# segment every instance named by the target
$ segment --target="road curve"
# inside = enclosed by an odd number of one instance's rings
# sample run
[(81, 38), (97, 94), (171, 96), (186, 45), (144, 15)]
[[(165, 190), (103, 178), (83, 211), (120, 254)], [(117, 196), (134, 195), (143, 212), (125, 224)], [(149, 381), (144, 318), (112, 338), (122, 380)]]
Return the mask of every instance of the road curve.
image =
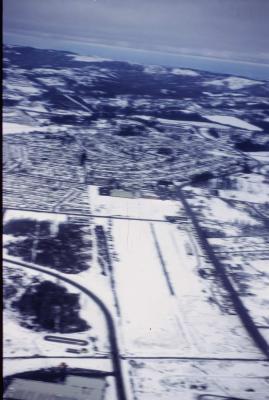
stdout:
[(84, 293), (94, 301), (99, 307), (104, 314), (107, 326), (108, 334), (110, 345), (110, 350), (114, 373), (115, 375), (117, 392), (119, 400), (127, 400), (127, 398), (124, 385), (123, 376), (121, 365), (121, 361), (114, 322), (110, 312), (102, 301), (92, 292), (88, 289), (70, 279), (56, 273), (52, 271), (49, 271), (40, 267), (30, 265), (24, 262), (16, 261), (11, 260), (3, 257), (3, 262), (7, 262), (12, 264), (17, 265), (40, 272), (50, 275), (71, 285), (72, 285)]

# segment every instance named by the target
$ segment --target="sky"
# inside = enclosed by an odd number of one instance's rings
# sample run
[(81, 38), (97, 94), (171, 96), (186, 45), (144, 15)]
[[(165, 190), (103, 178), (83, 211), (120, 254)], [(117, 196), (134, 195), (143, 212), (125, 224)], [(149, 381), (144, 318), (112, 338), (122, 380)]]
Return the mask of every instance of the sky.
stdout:
[(4, 0), (3, 8), (4, 12), (4, 41), (8, 43), (76, 51), (83, 54), (94, 54), (118, 59), (137, 54), (148, 59), (151, 55), (153, 61), (157, 54), (174, 56), (183, 55), (216, 58), (228, 61), (234, 61), (269, 64), (269, 48), (268, 44), (269, 30), (269, 0), (45, 0)]

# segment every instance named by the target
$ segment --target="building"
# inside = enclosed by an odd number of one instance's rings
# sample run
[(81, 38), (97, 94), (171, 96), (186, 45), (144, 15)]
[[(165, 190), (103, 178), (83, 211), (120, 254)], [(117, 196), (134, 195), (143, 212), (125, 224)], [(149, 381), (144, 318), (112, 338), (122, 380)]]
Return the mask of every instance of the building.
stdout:
[(104, 397), (106, 382), (104, 378), (81, 377), (82, 376), (69, 375), (63, 383), (56, 383), (37, 381), (25, 379), (17, 378), (14, 379), (5, 392), (3, 397), (4, 399), (15, 400), (60, 400), (60, 399), (67, 400), (102, 400)]
[(136, 198), (136, 196), (133, 192), (121, 189), (113, 189), (111, 192), (111, 196), (115, 197), (130, 198)]
[(106, 196), (110, 196), (111, 188), (109, 187), (100, 187), (99, 190), (99, 195)]

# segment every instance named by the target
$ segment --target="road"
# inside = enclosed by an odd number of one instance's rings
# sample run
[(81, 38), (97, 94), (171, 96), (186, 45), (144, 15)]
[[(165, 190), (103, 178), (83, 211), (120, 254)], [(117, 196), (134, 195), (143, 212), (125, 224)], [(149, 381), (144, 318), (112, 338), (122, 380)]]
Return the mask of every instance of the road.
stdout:
[(66, 211), (67, 212), (61, 211), (45, 210), (24, 208), (17, 208), (7, 207), (6, 206), (5, 211), (12, 210), (24, 211), (29, 212), (33, 212), (55, 214), (77, 216), (97, 218), (102, 218), (100, 219), (107, 218), (111, 219), (128, 220), (140, 221), (153, 222), (159, 222), (168, 223), (168, 220), (164, 219), (154, 219), (142, 218), (134, 217), (116, 216), (111, 216), (107, 214), (103, 215), (101, 214), (83, 213), (77, 213)]
[(26, 268), (38, 271), (52, 276), (69, 284), (74, 286), (89, 297), (97, 304), (104, 315), (106, 321), (109, 341), (110, 345), (110, 350), (113, 367), (116, 383), (117, 392), (119, 400), (127, 400), (127, 396), (126, 396), (121, 365), (121, 360), (114, 322), (110, 312), (102, 301), (92, 292), (86, 288), (70, 279), (56, 273), (40, 267), (34, 266), (24, 262), (14, 261), (7, 259), (3, 258), (3, 262), (7, 262), (16, 265)]

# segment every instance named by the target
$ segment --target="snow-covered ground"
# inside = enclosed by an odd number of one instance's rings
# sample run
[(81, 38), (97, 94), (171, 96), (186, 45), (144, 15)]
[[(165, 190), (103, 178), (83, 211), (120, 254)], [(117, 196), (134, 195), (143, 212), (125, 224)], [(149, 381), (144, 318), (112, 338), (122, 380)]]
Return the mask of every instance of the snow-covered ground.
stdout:
[(96, 56), (87, 56), (77, 55), (73, 54), (75, 55), (68, 55), (70, 58), (71, 56), (74, 61), (85, 62), (95, 62), (112, 61), (109, 59), (103, 58)]
[[(225, 201), (218, 197), (212, 196), (206, 191), (196, 188), (192, 188), (191, 192), (195, 195), (188, 199), (189, 204), (194, 208), (199, 216), (199, 218), (201, 225), (209, 230), (213, 229), (213, 231), (221, 231), (223, 236), (233, 236), (242, 234), (244, 230), (248, 226), (257, 228), (262, 227), (261, 221), (252, 216), (245, 208), (237, 206), (232, 206)], [(186, 187), (184, 190), (188, 190)]]
[(264, 250), (259, 252), (258, 248), (256, 254), (254, 249), (252, 254), (249, 254), (247, 244), (245, 248), (246, 254), (243, 250), (241, 253), (227, 254), (225, 256), (225, 260), (222, 261), (227, 271), (231, 275), (231, 280), (238, 293), (249, 312), (252, 318), (258, 327), (263, 327), (267, 328), (260, 332), (264, 335), (269, 329), (268, 307), (269, 301), (269, 293), (268, 289), (269, 285), (269, 251)]
[(177, 75), (190, 76), (194, 77), (199, 76), (199, 73), (195, 71), (187, 69), (175, 68), (172, 70), (172, 74)]
[[(257, 357), (259, 353), (249, 339), (238, 317), (233, 315), (224, 315), (216, 305), (212, 305), (207, 299), (211, 293), (210, 281), (202, 281), (197, 272), (200, 250), (191, 242), (187, 234), (177, 230), (176, 225), (153, 222), (114, 220), (112, 229), (114, 240), (114, 247), (120, 261), (114, 263), (114, 271), (117, 291), (122, 317), (121, 327), (124, 341), (122, 348), (124, 354), (140, 356), (194, 356), (211, 357), (216, 356), (237, 357)], [(168, 281), (170, 281), (174, 294), (171, 293)], [(189, 254), (189, 247), (193, 255)]]
[[(108, 331), (104, 317), (98, 305), (82, 292), (70, 284), (58, 280), (48, 274), (26, 269), (20, 266), (16, 267), (7, 261), (3, 264), (7, 268), (5, 272), (7, 277), (9, 269), (14, 270), (14, 268), (27, 274), (27, 277), (36, 277), (41, 280), (49, 280), (62, 285), (71, 293), (78, 293), (80, 296), (80, 317), (88, 322), (90, 328), (84, 332), (63, 334), (57, 333), (56, 335), (62, 337), (69, 337), (88, 341), (88, 345), (84, 345), (88, 352), (87, 355), (108, 355), (109, 351), (109, 346), (107, 336)], [(4, 341), (5, 357), (19, 357), (24, 356), (28, 357), (37, 356), (57, 356), (59, 357), (68, 355), (65, 350), (73, 346), (69, 344), (51, 342), (44, 340), (44, 335), (50, 335), (53, 333), (44, 331), (36, 332), (27, 328), (22, 327), (19, 323), (18, 315), (14, 311), (7, 309), (4, 314)], [(97, 337), (96, 341), (92, 343), (91, 337)], [(15, 257), (9, 257), (9, 259), (15, 260)], [(24, 278), (24, 285), (27, 285)], [(75, 348), (80, 348), (80, 346), (75, 346)]]
[(269, 162), (268, 159), (269, 161), (269, 152), (251, 152), (251, 157), (257, 159), (259, 161), (267, 163)]
[(232, 90), (244, 89), (250, 86), (263, 84), (263, 82), (249, 79), (240, 77), (235, 77), (231, 76), (223, 79), (216, 79), (203, 83), (206, 85), (221, 86), (219, 87), (226, 86)]
[[(39, 95), (43, 92), (39, 88), (33, 85), (31, 81), (24, 78), (24, 79), (19, 80), (16, 82), (11, 82), (5, 85), (8, 91), (9, 92), (13, 92), (18, 93), (18, 94), (27, 96), (32, 95)], [(16, 73), (18, 74), (24, 70), (18, 70), (17, 68)]]
[(113, 229), (114, 245), (120, 261), (114, 266), (115, 272), (116, 290), (118, 294), (122, 318), (122, 329), (124, 342), (121, 349), (125, 354), (140, 355), (174, 355), (177, 348), (182, 355), (190, 347), (177, 317), (175, 305), (170, 297), (169, 292), (158, 257), (150, 227), (149, 222), (117, 220), (113, 222)]
[(2, 125), (3, 130), (3, 134), (20, 134), (32, 132), (37, 131), (42, 132), (47, 131), (47, 128), (46, 127), (34, 126), (26, 125), (17, 123), (3, 122), (3, 127)]
[(49, 222), (57, 224), (62, 223), (67, 221), (67, 215), (61, 214), (49, 213), (43, 212), (39, 212), (23, 210), (6, 210), (5, 215), (4, 221), (5, 223), (11, 220), (16, 219), (28, 219), (38, 221), (49, 221)]
[(177, 399), (192, 400), (234, 399), (255, 400), (269, 400), (268, 362), (221, 361), (175, 360), (129, 360), (129, 373), (132, 378), (134, 387), (134, 395), (133, 399), (140, 400), (173, 400)]
[(269, 186), (264, 176), (260, 174), (256, 174), (252, 173), (246, 175), (242, 174), (239, 176), (234, 176), (232, 179), (232, 185), (237, 187), (235, 189), (223, 190), (219, 190), (219, 194), (221, 198), (238, 200), (241, 201), (255, 203), (264, 203), (269, 201)]
[(15, 360), (9, 359), (5, 360), (3, 372), (4, 376), (20, 372), (37, 370), (41, 368), (49, 368), (54, 367), (58, 365), (63, 362), (67, 364), (71, 368), (80, 368), (99, 369), (105, 371), (112, 371), (111, 359), (103, 359), (77, 358), (73, 357), (67, 358), (47, 358), (41, 358), (19, 359)]
[(167, 73), (167, 69), (165, 67), (157, 65), (148, 65), (144, 67), (144, 72), (150, 74), (162, 74)]
[[(216, 123), (213, 123), (209, 121), (207, 122), (202, 122), (187, 120), (178, 120), (163, 118), (156, 118), (156, 122), (157, 121), (163, 124), (179, 126), (184, 125), (190, 126), (206, 127), (217, 128), (220, 126)], [(218, 121), (213, 121), (216, 122)]]
[(204, 115), (204, 117), (213, 122), (216, 122), (225, 125), (233, 126), (239, 128), (254, 131), (262, 131), (262, 129), (257, 127), (254, 125), (240, 119), (240, 118), (232, 116), (216, 115)]
[(89, 188), (89, 201), (91, 208), (93, 214), (103, 216), (117, 216), (142, 219), (159, 219), (164, 220), (165, 216), (176, 216), (182, 208), (181, 204), (179, 202), (168, 200), (163, 201), (158, 199), (126, 198), (99, 195), (98, 188), (99, 187), (90, 185)]

